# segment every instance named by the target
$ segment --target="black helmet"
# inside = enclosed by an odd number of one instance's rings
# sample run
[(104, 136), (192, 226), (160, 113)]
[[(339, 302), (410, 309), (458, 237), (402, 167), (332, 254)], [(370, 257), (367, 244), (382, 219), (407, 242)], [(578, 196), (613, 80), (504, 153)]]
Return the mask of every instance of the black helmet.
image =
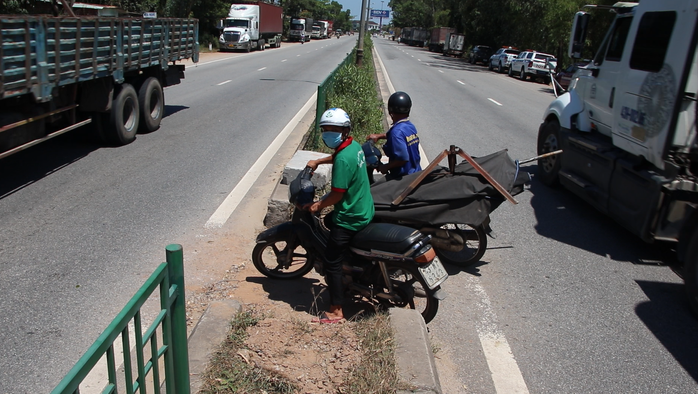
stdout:
[(411, 100), (408, 94), (404, 92), (398, 91), (391, 95), (388, 101), (388, 112), (395, 114), (409, 114), (412, 104)]

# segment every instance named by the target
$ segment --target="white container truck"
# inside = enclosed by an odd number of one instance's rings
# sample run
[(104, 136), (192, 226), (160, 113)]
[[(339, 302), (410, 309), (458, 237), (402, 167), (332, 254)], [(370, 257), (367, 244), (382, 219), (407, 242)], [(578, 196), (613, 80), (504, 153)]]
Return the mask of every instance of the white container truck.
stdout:
[(320, 39), (324, 39), (328, 38), (328, 36), (329, 22), (325, 21), (317, 21), (313, 23), (312, 29), (311, 38)]
[(264, 50), (267, 44), (272, 48), (280, 48), (283, 28), (283, 11), (282, 7), (260, 1), (255, 3), (232, 4), (227, 18), (219, 22), (219, 27), (222, 31), (219, 40), (219, 46), (221, 51), (232, 50), (242, 50), (248, 52), (254, 49)]
[(310, 41), (312, 32), (313, 20), (312, 18), (292, 18), (290, 23), (290, 27), (288, 41), (296, 41), (305, 42)]
[[(560, 184), (585, 200), (646, 242), (673, 242), (678, 259), (683, 265), (684, 279), (691, 306), (698, 314), (698, 146), (696, 129), (698, 114), (698, 59), (695, 54), (698, 38), (698, 0), (643, 0), (639, 3), (618, 3), (612, 7), (617, 14), (598, 52), (590, 64), (576, 73), (567, 92), (555, 99), (546, 110), (538, 135), (538, 153), (542, 154), (562, 149), (562, 154), (540, 159), (538, 163), (538, 178), (546, 185)], [(580, 12), (575, 16), (569, 49), (570, 57), (580, 59), (590, 14)]]

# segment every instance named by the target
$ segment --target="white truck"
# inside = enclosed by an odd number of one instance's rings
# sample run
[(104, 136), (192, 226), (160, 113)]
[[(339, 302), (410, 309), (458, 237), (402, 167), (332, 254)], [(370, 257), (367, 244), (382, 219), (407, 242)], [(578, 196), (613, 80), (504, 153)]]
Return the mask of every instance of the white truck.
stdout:
[(277, 48), (281, 46), (283, 27), (283, 11), (282, 7), (260, 1), (253, 3), (232, 4), (227, 18), (219, 22), (219, 27), (222, 31), (219, 40), (219, 47), (221, 51), (232, 50), (242, 50), (248, 52), (254, 49), (264, 50), (268, 44), (272, 48)]
[[(646, 242), (672, 242), (684, 270), (684, 279), (691, 306), (698, 314), (698, 148), (696, 125), (698, 114), (698, 59), (695, 52), (698, 39), (698, 0), (643, 0), (639, 3), (616, 3), (612, 8), (617, 14), (593, 61), (574, 75), (568, 91), (553, 101), (546, 110), (539, 131), (537, 147), (539, 154), (562, 150), (561, 154), (540, 159), (538, 163), (538, 178), (546, 185), (560, 184), (585, 200)], [(590, 13), (577, 12), (570, 39), (569, 56), (580, 59)]]
[(313, 20), (312, 18), (292, 18), (290, 24), (288, 40), (291, 41), (296, 41), (305, 42), (310, 41), (312, 32)]
[(325, 39), (328, 38), (329, 21), (317, 21), (313, 23), (312, 29), (311, 38), (321, 39)]

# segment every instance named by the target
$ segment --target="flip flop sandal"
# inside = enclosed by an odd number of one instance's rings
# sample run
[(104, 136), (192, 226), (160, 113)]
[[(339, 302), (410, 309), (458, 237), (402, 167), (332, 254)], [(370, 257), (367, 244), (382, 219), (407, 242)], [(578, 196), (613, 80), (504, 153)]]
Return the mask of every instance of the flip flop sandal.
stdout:
[(346, 322), (346, 318), (332, 318), (328, 317), (326, 313), (324, 312), (318, 317), (316, 317), (311, 320), (311, 323), (328, 324), (342, 323)]

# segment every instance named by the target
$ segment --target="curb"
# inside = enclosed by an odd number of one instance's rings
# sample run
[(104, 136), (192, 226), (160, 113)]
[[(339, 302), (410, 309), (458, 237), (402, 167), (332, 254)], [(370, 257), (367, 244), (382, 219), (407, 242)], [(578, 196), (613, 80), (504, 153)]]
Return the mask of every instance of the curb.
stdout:
[[(420, 313), (415, 310), (399, 309), (391, 308), (390, 313), (391, 325), (394, 331), (396, 347), (395, 357), (400, 380), (413, 388), (409, 390), (399, 390), (398, 394), (416, 393), (433, 394), (438, 394), (442, 393), (426, 325)], [(197, 393), (202, 385), (202, 376), (208, 366), (211, 357), (226, 337), (232, 319), (241, 309), (241, 304), (236, 300), (213, 301), (200, 318), (190, 335), (188, 340), (190, 379), (190, 388), (192, 393)], [(388, 89), (384, 76), (384, 71), (381, 64), (376, 64), (377, 54), (374, 47), (373, 53), (376, 72), (380, 90), (385, 102), (389, 94), (385, 93)], [(297, 127), (305, 127), (305, 122), (301, 121)], [(314, 115), (314, 106), (308, 112)], [(302, 118), (308, 117), (307, 112)]]

